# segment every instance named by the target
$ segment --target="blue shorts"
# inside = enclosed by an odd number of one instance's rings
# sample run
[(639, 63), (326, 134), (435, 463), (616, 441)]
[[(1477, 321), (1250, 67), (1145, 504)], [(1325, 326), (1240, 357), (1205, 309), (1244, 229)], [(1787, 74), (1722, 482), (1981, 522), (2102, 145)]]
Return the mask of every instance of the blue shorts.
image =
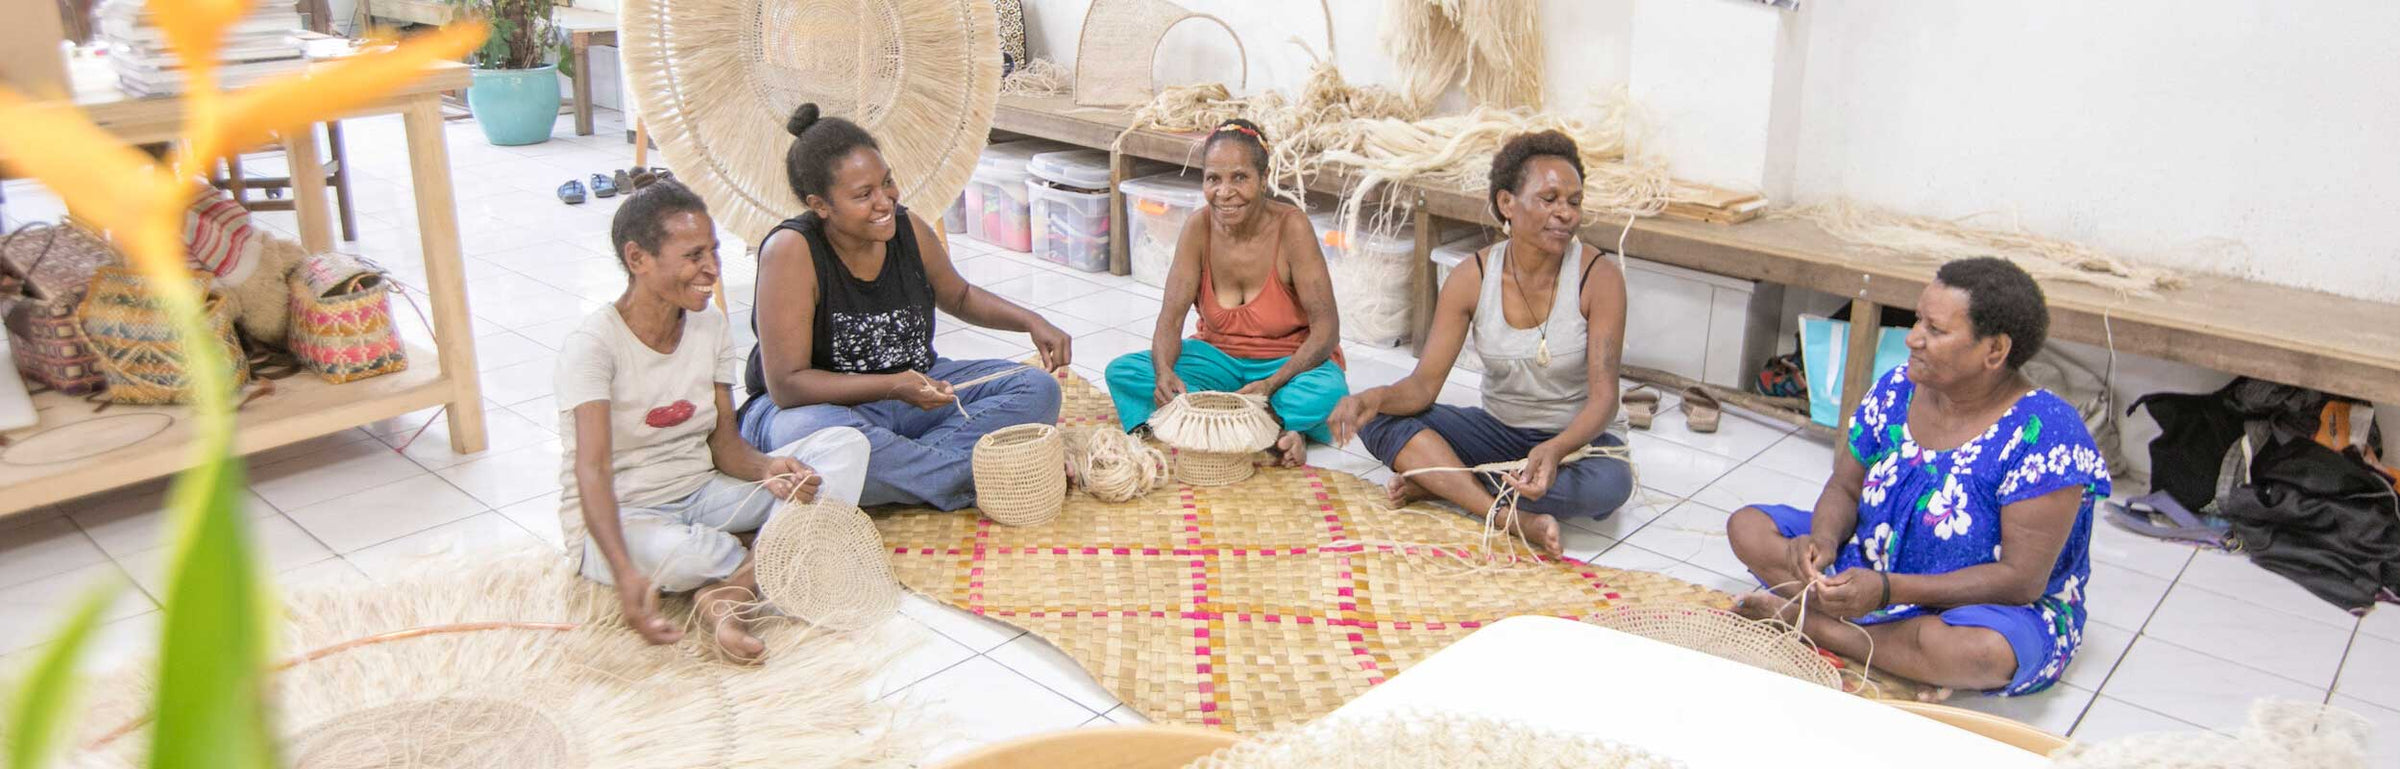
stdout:
[[(1951, 626), (1984, 628), (1999, 633), (2013, 649), (2017, 669), (2008, 687), (1988, 693), (2003, 696), (2030, 694), (2047, 689), (2059, 679), (2080, 640), (2080, 630), (2066, 627), (2067, 636), (2061, 638), (2059, 625), (2044, 618), (2042, 608), (2031, 605), (1976, 604), (1938, 611), (1940, 619)], [(1809, 535), (1813, 526), (1813, 512), (1788, 505), (1760, 504), (1750, 506), (1766, 514), (1775, 524), (1780, 535), (1788, 539)], [(1873, 614), (1854, 620), (1861, 625), (1891, 622), (1934, 613), (1919, 606), (1907, 610)], [(1864, 566), (1856, 541), (1845, 543), (1833, 566), (1836, 570)]]

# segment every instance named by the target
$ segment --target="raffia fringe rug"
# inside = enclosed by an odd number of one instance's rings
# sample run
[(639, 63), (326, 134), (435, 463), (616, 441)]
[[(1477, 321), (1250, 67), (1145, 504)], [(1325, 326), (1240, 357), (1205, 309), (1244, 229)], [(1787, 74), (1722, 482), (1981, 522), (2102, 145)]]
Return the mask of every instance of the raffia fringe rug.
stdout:
[[(1073, 490), (1063, 515), (1047, 525), (1018, 528), (999, 525), (967, 509), (954, 514), (922, 511), (877, 516), (901, 583), (929, 598), (1028, 630), (1061, 649), (1124, 701), (1155, 721), (1257, 733), (1314, 720), (1489, 622), (1518, 614), (1580, 619), (1633, 603), (1728, 605), (1731, 596), (1666, 576), (1570, 562), (1462, 577), (1456, 563), (1424, 548), (1334, 543), (1412, 543), (1467, 553), (1477, 544), (1473, 521), (1424, 504), (1408, 510), (1383, 510), (1383, 490), (1354, 476), (1324, 469), (1264, 467), (1249, 481), (1213, 489), (1169, 483), (1144, 498), (1110, 505)], [(1116, 424), (1108, 397), (1072, 375), (1063, 381), (1062, 427)]]

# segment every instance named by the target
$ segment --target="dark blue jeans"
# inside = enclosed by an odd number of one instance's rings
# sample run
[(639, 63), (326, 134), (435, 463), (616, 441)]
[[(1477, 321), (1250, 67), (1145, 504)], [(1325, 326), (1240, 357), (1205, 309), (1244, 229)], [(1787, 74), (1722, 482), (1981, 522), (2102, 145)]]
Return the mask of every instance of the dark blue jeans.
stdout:
[(867, 436), (870, 452), (860, 504), (866, 506), (894, 504), (923, 505), (949, 512), (974, 504), (971, 452), (980, 437), (1003, 428), (1027, 423), (1056, 424), (1062, 395), (1058, 381), (1049, 373), (1016, 361), (996, 360), (957, 361), (939, 358), (927, 373), (932, 379), (961, 383), (1013, 367), (1021, 372), (957, 391), (967, 416), (954, 407), (926, 410), (897, 399), (850, 406), (822, 404), (779, 410), (768, 398), (755, 399), (740, 417), (742, 439), (754, 446), (778, 447), (828, 427), (852, 427)]
[[(1446, 443), (1466, 466), (1524, 459), (1533, 447), (1556, 436), (1555, 432), (1509, 426), (1480, 408), (1437, 404), (1425, 412), (1408, 416), (1379, 415), (1361, 428), (1360, 439), (1377, 459), (1390, 466), (1405, 445), (1421, 432), (1429, 430)], [(1632, 476), (1629, 463), (1614, 458), (1592, 457), (1559, 466), (1555, 480), (1542, 498), (1520, 500), (1519, 510), (1564, 517), (1606, 518), (1618, 509), (1631, 496)], [(1604, 432), (1590, 445), (1607, 447), (1624, 445), (1622, 439)], [(1488, 492), (1500, 491), (1496, 481), (1480, 477)]]

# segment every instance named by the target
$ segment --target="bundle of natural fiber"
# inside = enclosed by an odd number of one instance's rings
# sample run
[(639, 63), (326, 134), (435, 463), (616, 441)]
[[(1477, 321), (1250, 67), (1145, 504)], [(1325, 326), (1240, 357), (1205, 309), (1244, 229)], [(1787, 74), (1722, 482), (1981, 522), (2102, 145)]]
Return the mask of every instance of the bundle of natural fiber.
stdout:
[[(937, 739), (892, 701), (874, 700), (873, 677), (908, 650), (906, 627), (891, 626), (869, 633), (826, 633), (788, 625), (762, 634), (770, 654), (759, 667), (724, 665), (695, 652), (690, 636), (679, 646), (652, 646), (622, 624), (613, 590), (581, 578), (553, 552), (490, 560), (429, 563), (396, 580), (298, 595), (286, 604), (284, 648), (307, 650), (281, 666), (271, 688), (287, 754), (297, 767), (503, 766), (513, 769), (552, 767), (907, 766)], [(152, 684), (141, 674), (126, 674), (97, 687), (91, 710), (74, 719), (85, 754), (101, 763), (138, 761), (145, 747)], [(673, 619), (688, 618), (688, 606), (678, 599), (667, 606)]]
[[(1248, 118), (1260, 126), (1270, 144), (1269, 179), (1272, 194), (1297, 202), (1320, 152), (1352, 132), (1352, 121), (1368, 119), (1414, 120), (1424, 114), (1423, 109), (1395, 91), (1378, 86), (1355, 86), (1347, 82), (1329, 59), (1318, 59), (1296, 97), (1275, 90), (1247, 98), (1233, 98), (1226, 86), (1214, 83), (1167, 87), (1131, 114), (1128, 128), (1180, 132), (1208, 131), (1234, 117)], [(1314, 57), (1314, 52), (1295, 39), (1294, 43)]]
[(822, 628), (852, 630), (871, 627), (890, 618), (898, 609), (901, 588), (892, 571), (885, 546), (870, 519), (855, 506), (829, 498), (806, 503), (788, 503), (772, 516), (756, 537), (751, 553), (762, 600), (788, 614)]
[(1487, 0), (1471, 3), (1460, 0), (1389, 0), (1384, 45), (1402, 69), (1406, 92), (1414, 103), (1429, 106), (1464, 75), (1469, 99), (1481, 106), (1541, 108), (1544, 59), (1536, 0)]
[(966, 185), (991, 128), (1002, 73), (996, 15), (990, 0), (674, 0), (628, 0), (621, 9), (624, 68), (651, 137), (680, 178), (708, 201), (719, 225), (733, 232), (757, 234), (803, 208), (789, 188), (782, 159), (793, 138), (784, 127), (798, 105), (815, 102), (825, 115), (849, 118), (876, 136), (898, 182), (903, 203), (928, 213), (946, 207)]
[(1166, 481), (1170, 474), (1169, 464), (1164, 453), (1139, 439), (1112, 426), (1094, 426), (1064, 430), (1063, 434), (1069, 468), (1083, 489), (1095, 498), (1105, 502), (1124, 502), (1144, 496)]
[(1844, 689), (1841, 672), (1793, 627), (1776, 621), (1755, 621), (1726, 610), (1708, 606), (1653, 604), (1617, 607), (1609, 612), (1584, 618), (1587, 623), (1709, 654), (1833, 689)]
[(1021, 424), (994, 431), (977, 440), (971, 455), (977, 507), (995, 522), (1013, 526), (1041, 525), (1057, 518), (1065, 505), (1067, 465), (1064, 446), (1058, 428), (1049, 424)]
[(1357, 769), (1530, 769), (1552, 767), (1560, 769), (1663, 769), (1681, 764), (1634, 747), (1591, 737), (1541, 729), (1494, 719), (1440, 712), (1397, 712), (1353, 717), (1330, 716), (1304, 726), (1279, 731), (1219, 751), (1190, 765), (1188, 769), (1297, 769), (1319, 767), (1347, 767)]
[[(1490, 160), (1510, 138), (1526, 133), (1557, 130), (1575, 139), (1585, 167), (1584, 209), (1588, 217), (1652, 216), (1665, 210), (1676, 190), (1663, 162), (1627, 154), (1625, 136), (1632, 107), (1620, 89), (1618, 96), (1595, 105), (1598, 111), (1582, 118), (1519, 110), (1477, 108), (1466, 113), (1417, 121), (1383, 120), (1354, 121), (1322, 150), (1316, 161), (1349, 170), (1353, 185), (1345, 196), (1340, 210), (1346, 232), (1355, 232), (1370, 194), (1387, 185), (1420, 182), (1480, 195), (1487, 191)], [(1387, 198), (1376, 219), (1384, 219), (1394, 201)]]
[(1255, 472), (1252, 455), (1273, 445), (1280, 432), (1279, 424), (1267, 410), (1265, 398), (1237, 393), (1194, 391), (1177, 397), (1154, 413), (1148, 422), (1159, 441), (1177, 449), (1174, 477), (1181, 482), (1197, 486), (1224, 486), (1245, 480)]
[(2070, 769), (2365, 769), (2371, 725), (2362, 715), (2332, 705), (2264, 698), (2252, 704), (2248, 723), (2236, 737), (2210, 732), (2139, 734), (2102, 742), (2072, 744), (2053, 754), (2050, 766)]
[(1031, 60), (1006, 76), (1001, 82), (999, 94), (1009, 96), (1057, 96), (1069, 93), (1073, 85), (1073, 76), (1069, 71), (1045, 57)]
[(1770, 216), (1810, 222), (1835, 238), (1878, 255), (1922, 266), (1936, 266), (1956, 259), (1994, 255), (2013, 262), (2039, 281), (2065, 281), (2087, 284), (2127, 295), (2147, 296), (2182, 287), (2182, 279), (2169, 270), (2134, 265), (2083, 244), (2032, 234), (2013, 222), (1998, 228), (1981, 228), (1972, 224), (1980, 215), (1950, 220), (1902, 214), (1841, 199), (1818, 205), (1775, 210)]

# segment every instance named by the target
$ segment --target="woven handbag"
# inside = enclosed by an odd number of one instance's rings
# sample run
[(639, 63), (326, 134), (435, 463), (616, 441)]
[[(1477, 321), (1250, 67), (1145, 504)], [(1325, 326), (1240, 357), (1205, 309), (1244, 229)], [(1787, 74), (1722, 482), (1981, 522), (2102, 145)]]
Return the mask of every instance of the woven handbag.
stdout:
[[(191, 384), (182, 341), (177, 338), (166, 310), (142, 274), (113, 264), (95, 272), (89, 292), (78, 306), (76, 316), (83, 341), (90, 346), (107, 381), (109, 401), (132, 404), (163, 404), (188, 402)], [(207, 298), (205, 322), (228, 362), (232, 381), (240, 384), (248, 379), (247, 361), (234, 331), (232, 317), (222, 298), (212, 294)], [(193, 272), (195, 287), (206, 288), (210, 276), (204, 272)]]
[(10, 338), (11, 353), (19, 369), (36, 383), (70, 394), (87, 394), (104, 388), (105, 380), (89, 347), (82, 342), (74, 315), (95, 270), (115, 260), (113, 251), (96, 236), (72, 225), (28, 224), (0, 238), (0, 295), (17, 299), (0, 311)]
[(308, 257), (289, 277), (291, 327), (286, 343), (291, 353), (308, 369), (331, 383), (345, 383), (407, 369), (406, 351), (393, 325), (388, 285), (384, 277), (342, 254), (323, 254)]

